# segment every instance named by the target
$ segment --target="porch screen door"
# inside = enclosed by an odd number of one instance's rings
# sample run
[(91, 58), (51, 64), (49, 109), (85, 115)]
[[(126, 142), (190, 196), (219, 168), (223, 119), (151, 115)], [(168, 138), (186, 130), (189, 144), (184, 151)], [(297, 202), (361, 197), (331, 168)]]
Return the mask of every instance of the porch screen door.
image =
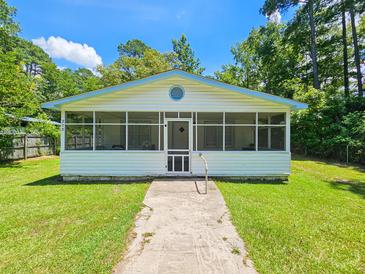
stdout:
[(177, 119), (173, 120), (167, 119), (167, 137), (167, 169), (168, 173), (189, 173), (191, 169), (190, 164), (190, 158), (191, 152), (190, 148), (191, 144), (191, 138), (190, 119)]

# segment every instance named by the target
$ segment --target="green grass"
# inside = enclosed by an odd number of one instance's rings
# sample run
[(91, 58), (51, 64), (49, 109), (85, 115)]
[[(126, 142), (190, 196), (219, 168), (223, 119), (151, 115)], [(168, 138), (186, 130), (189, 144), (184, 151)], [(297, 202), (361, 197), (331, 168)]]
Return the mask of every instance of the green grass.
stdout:
[(64, 183), (58, 180), (59, 168), (59, 158), (48, 158), (39, 160), (30, 160), (14, 164), (0, 165), (0, 273), (91, 273), (110, 273), (112, 268), (119, 260), (125, 247), (127, 235), (134, 222), (135, 215), (140, 211), (145, 193), (148, 188), (148, 183), (117, 184), (113, 183)]
[(343, 166), (305, 159), (292, 160), (292, 173), (288, 183), (264, 183), (244, 182), (240, 183), (228, 182), (219, 182), (218, 186), (221, 191), (230, 210), (233, 221), (240, 235), (244, 240), (250, 256), (259, 272), (264, 273), (365, 273), (365, 172), (358, 167)]

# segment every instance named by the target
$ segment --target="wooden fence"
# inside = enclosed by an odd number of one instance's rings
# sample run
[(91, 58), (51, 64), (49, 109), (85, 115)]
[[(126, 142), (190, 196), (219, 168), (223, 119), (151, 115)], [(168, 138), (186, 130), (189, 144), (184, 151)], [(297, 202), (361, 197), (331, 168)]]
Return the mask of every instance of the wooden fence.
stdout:
[(13, 135), (1, 136), (3, 140), (0, 149), (0, 161), (11, 160), (15, 160), (31, 158), (43, 156), (48, 155), (56, 155), (57, 141), (50, 137), (46, 137), (37, 135), (30, 135), (24, 134), (22, 135)]

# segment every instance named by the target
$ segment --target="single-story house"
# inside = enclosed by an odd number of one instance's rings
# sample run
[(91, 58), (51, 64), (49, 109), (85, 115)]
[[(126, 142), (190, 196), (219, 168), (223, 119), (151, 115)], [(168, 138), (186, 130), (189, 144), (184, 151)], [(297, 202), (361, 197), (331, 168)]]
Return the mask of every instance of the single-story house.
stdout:
[(111, 87), (57, 100), (43, 104), (43, 108), (61, 111), (61, 175), (65, 178), (84, 176), (108, 177), (121, 176), (200, 176), (205, 174), (204, 164), (198, 155), (202, 153), (207, 160), (211, 176), (267, 177), (280, 176), (288, 176), (290, 172), (290, 111), (307, 108), (306, 104), (284, 98), (223, 83), (216, 80), (175, 69), (138, 80)]

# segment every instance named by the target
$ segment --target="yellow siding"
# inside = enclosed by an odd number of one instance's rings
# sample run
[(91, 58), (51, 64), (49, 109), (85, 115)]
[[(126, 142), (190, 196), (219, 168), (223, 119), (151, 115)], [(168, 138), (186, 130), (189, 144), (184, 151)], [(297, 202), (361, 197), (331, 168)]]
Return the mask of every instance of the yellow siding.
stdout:
[[(269, 111), (273, 110), (282, 111), (286, 111), (290, 107), (261, 99), (247, 96), (233, 91), (221, 89), (197, 82), (179, 77), (174, 77), (168, 79), (156, 81), (152, 83), (95, 97), (72, 103), (63, 106), (62, 110), (107, 110), (144, 111), (205, 111)], [(184, 87), (185, 91), (185, 97), (180, 101), (175, 101), (170, 98), (168, 93), (169, 89), (172, 85), (180, 85)]]

